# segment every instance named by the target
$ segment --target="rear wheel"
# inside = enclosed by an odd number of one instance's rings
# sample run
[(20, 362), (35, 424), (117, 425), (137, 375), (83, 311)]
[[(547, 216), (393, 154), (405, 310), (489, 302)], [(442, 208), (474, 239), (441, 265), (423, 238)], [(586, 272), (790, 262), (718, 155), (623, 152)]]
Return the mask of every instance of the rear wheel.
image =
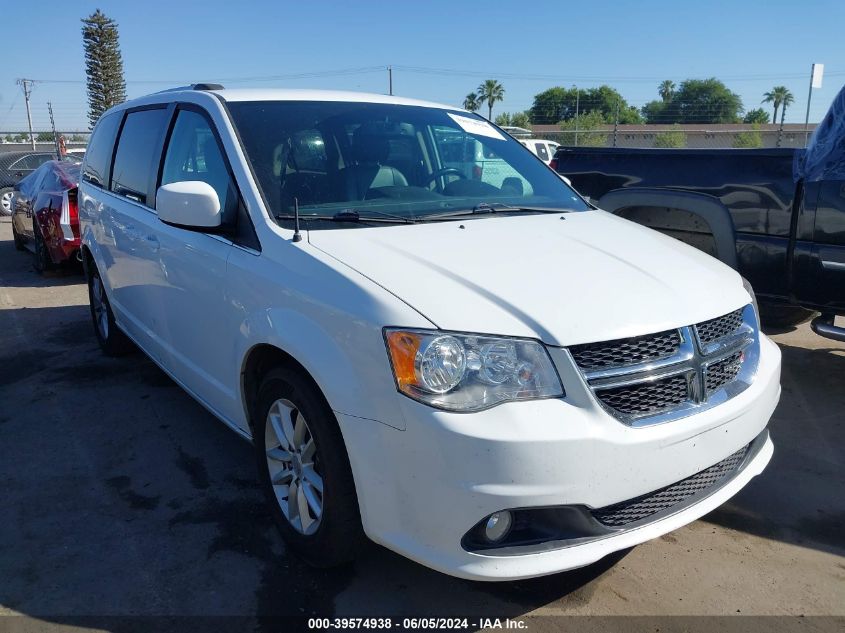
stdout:
[(0, 189), (0, 216), (7, 216), (11, 215), (12, 209), (11, 207), (12, 197), (14, 189), (11, 187), (7, 187)]
[(130, 339), (117, 327), (104, 287), (103, 283), (98, 271), (92, 262), (89, 268), (88, 286), (90, 307), (95, 333), (99, 344), (103, 352), (108, 356), (119, 356), (132, 351), (134, 347)]
[(355, 488), (345, 446), (335, 417), (316, 387), (296, 370), (286, 367), (279, 367), (268, 372), (259, 388), (253, 428), (259, 478), (275, 522), (290, 549), (312, 566), (331, 567), (352, 561), (364, 539)]
[(25, 243), (23, 239), (17, 232), (15, 226), (14, 219), (12, 222), (12, 230), (13, 240), (15, 248), (19, 251), (25, 250)]
[(33, 222), (34, 245), (33, 264), (36, 271), (43, 274), (45, 272), (55, 267), (42, 236), (40, 228), (37, 222)]

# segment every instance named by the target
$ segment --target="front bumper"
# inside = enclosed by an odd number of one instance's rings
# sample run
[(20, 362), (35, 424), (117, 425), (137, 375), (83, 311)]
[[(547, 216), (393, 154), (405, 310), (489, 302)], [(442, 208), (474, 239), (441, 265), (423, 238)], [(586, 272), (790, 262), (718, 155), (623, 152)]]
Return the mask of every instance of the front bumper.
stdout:
[[(544, 575), (588, 565), (615, 551), (636, 545), (689, 523), (724, 503), (767, 465), (774, 447), (764, 430), (780, 396), (780, 353), (775, 344), (762, 335), (757, 377), (747, 390), (722, 405), (673, 422), (642, 428), (628, 428), (603, 411), (573, 368), (571, 375), (564, 364), (559, 365), (567, 392), (565, 399), (512, 403), (471, 415), (440, 412), (403, 397), (405, 432), (377, 422), (338, 414), (353, 469), (365, 532), (375, 541), (425, 565), (454, 576), (479, 580), (510, 580)], [(603, 508), (658, 490), (710, 467), (756, 439), (755, 451), (717, 490), (678, 510), (604, 537), (573, 544), (549, 544), (551, 549), (523, 554), (466, 551), (461, 544), (462, 537), (485, 516), (504, 509), (568, 506)]]

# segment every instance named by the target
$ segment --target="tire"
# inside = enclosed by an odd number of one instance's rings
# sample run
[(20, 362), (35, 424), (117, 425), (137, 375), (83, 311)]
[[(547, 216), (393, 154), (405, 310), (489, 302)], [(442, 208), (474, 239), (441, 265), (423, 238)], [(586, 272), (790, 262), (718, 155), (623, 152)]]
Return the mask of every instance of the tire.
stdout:
[(131, 341), (117, 326), (99, 273), (92, 261), (88, 267), (88, 290), (90, 307), (95, 334), (102, 351), (106, 356), (122, 356), (135, 350), (134, 345)]
[(54, 268), (55, 267), (45, 243), (38, 224), (35, 220), (33, 223), (34, 248), (33, 257), (33, 265), (36, 271), (41, 274)]
[(760, 304), (760, 316), (762, 324), (768, 327), (777, 328), (795, 326), (810, 320), (817, 312), (797, 306), (766, 304)]
[(5, 187), (0, 189), (0, 216), (10, 216), (12, 211), (11, 206), (11, 197), (14, 190), (12, 187)]
[[(268, 372), (259, 387), (253, 419), (254, 445), (260, 484), (266, 496), (273, 518), (289, 549), (310, 565), (322, 568), (333, 567), (352, 561), (365, 541), (353, 478), (345, 446), (336, 418), (317, 387), (299, 371), (283, 365)], [(270, 478), (276, 476), (276, 485)]]
[(17, 251), (25, 251), (25, 244), (24, 240), (17, 232), (15, 228), (15, 224), (13, 219), (12, 226), (12, 232), (14, 245)]

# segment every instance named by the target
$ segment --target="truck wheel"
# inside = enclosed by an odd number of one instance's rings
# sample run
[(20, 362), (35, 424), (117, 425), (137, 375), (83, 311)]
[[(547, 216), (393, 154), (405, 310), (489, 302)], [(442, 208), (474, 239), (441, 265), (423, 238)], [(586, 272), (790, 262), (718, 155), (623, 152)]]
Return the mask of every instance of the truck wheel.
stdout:
[(126, 354), (134, 350), (134, 346), (130, 339), (117, 327), (104, 287), (102, 280), (95, 265), (91, 261), (89, 268), (88, 288), (90, 308), (96, 337), (103, 353), (108, 356), (118, 356)]
[(797, 306), (791, 306), (768, 304), (760, 304), (760, 315), (761, 321), (764, 326), (776, 328), (794, 326), (810, 320), (817, 312)]
[(353, 560), (364, 540), (356, 492), (346, 449), (334, 414), (316, 387), (299, 372), (287, 367), (279, 367), (266, 373), (258, 392), (253, 429), (259, 480), (264, 491), (274, 520), (288, 547), (308, 563), (317, 567), (333, 567)]

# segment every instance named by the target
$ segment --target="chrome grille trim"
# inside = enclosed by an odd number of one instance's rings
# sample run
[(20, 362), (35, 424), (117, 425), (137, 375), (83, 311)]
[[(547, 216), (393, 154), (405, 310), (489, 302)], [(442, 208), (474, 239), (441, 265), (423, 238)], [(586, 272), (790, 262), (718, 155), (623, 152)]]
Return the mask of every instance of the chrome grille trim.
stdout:
[[(749, 305), (715, 319), (680, 328), (676, 331), (679, 343), (675, 354), (641, 362), (633, 362), (625, 365), (589, 369), (579, 364), (577, 352), (586, 346), (574, 346), (569, 352), (585, 381), (602, 407), (621, 422), (634, 427), (649, 426), (685, 417), (720, 404), (738, 395), (750, 385), (756, 374), (759, 355), (759, 332), (753, 306)], [(654, 383), (671, 381), (677, 388), (679, 379), (686, 380), (686, 393), (683, 399), (666, 400), (666, 388), (651, 388)], [(593, 349), (618, 342), (625, 343), (626, 339), (593, 345)], [(654, 395), (654, 407), (648, 407), (648, 394)], [(646, 337), (635, 337), (637, 344)], [(652, 336), (665, 336), (664, 331)], [(614, 393), (617, 397), (603, 397)]]

